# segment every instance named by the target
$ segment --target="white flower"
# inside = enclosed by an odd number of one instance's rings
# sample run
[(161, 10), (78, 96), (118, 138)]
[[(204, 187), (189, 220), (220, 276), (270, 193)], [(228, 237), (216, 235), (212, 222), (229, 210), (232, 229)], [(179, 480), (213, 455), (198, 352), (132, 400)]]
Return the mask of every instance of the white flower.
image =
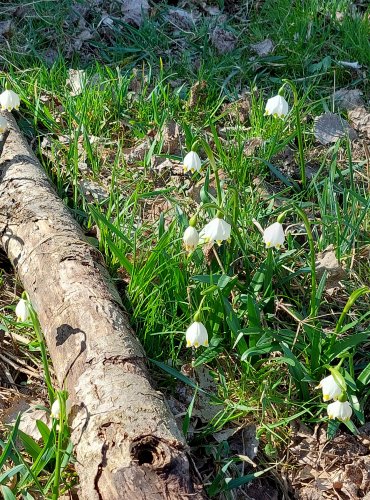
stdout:
[(8, 128), (7, 121), (4, 117), (0, 116), (0, 134), (3, 134)]
[(281, 223), (275, 222), (264, 230), (263, 235), (263, 240), (267, 248), (275, 247), (276, 248), (280, 248), (284, 243), (285, 237), (283, 228)]
[(187, 347), (193, 346), (197, 348), (201, 345), (207, 347), (208, 345), (208, 335), (207, 331), (205, 327), (202, 322), (194, 321), (188, 328), (186, 332)]
[(183, 236), (183, 240), (186, 251), (189, 252), (193, 251), (197, 246), (199, 242), (199, 235), (197, 231), (193, 226), (189, 226), (185, 231)]
[(200, 238), (206, 242), (210, 241), (214, 242), (215, 241), (220, 245), (222, 241), (230, 239), (231, 229), (231, 225), (227, 223), (224, 219), (217, 217), (209, 222), (202, 230), (200, 233)]
[(318, 387), (322, 389), (323, 395), (323, 399), (324, 401), (328, 401), (332, 398), (335, 402), (341, 394), (342, 392), (342, 388), (338, 385), (333, 376), (334, 375), (330, 375), (321, 380), (321, 381)]
[(330, 419), (334, 419), (335, 418), (341, 421), (349, 421), (352, 415), (352, 409), (348, 401), (343, 402), (339, 401), (335, 401), (335, 402), (328, 405), (327, 410), (328, 415)]
[(192, 151), (190, 151), (185, 157), (183, 161), (183, 164), (184, 172), (191, 171), (191, 172), (200, 171), (201, 167), (201, 162), (200, 158), (196, 152)]
[(17, 321), (21, 322), (25, 322), (28, 321), (30, 316), (29, 309), (27, 302), (24, 299), (20, 299), (16, 307), (15, 312), (17, 317)]
[(0, 105), (2, 110), (5, 110), (10, 111), (13, 109), (18, 109), (20, 105), (20, 99), (19, 97), (14, 91), (10, 90), (5, 90), (0, 96)]
[(265, 111), (265, 115), (272, 115), (276, 117), (280, 117), (281, 118), (287, 115), (289, 111), (289, 106), (286, 100), (282, 96), (278, 95), (277, 95), (267, 100)]
[(51, 410), (51, 417), (55, 419), (59, 419), (60, 417), (60, 404), (59, 399), (56, 399), (52, 405)]

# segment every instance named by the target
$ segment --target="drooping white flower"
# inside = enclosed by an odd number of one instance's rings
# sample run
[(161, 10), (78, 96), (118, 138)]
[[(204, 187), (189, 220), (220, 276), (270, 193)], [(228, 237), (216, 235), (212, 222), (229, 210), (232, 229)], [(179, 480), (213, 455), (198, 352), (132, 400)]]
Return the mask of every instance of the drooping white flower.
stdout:
[(273, 248), (271, 247), (280, 248), (284, 244), (285, 238), (283, 227), (281, 223), (276, 222), (266, 228), (263, 233), (263, 240), (267, 248)]
[(286, 100), (282, 96), (278, 95), (277, 95), (267, 100), (265, 111), (265, 115), (273, 115), (273, 116), (281, 118), (287, 115), (289, 111), (289, 106)]
[(5, 110), (10, 111), (13, 109), (18, 109), (20, 105), (20, 99), (18, 95), (14, 91), (10, 90), (5, 90), (0, 96), (0, 105), (2, 110)]
[(201, 167), (201, 161), (199, 155), (194, 151), (190, 151), (185, 157), (183, 162), (183, 166), (184, 172), (190, 171), (191, 172), (200, 171)]
[(216, 242), (220, 245), (222, 241), (230, 239), (231, 231), (231, 225), (224, 220), (223, 218), (215, 217), (201, 230), (200, 234), (200, 238), (206, 242), (213, 241), (211, 242)]
[(190, 252), (194, 250), (197, 246), (199, 242), (199, 235), (197, 230), (193, 226), (189, 226), (185, 231), (183, 236), (183, 240), (184, 246), (187, 252)]
[(60, 404), (59, 399), (56, 399), (53, 403), (51, 409), (51, 417), (55, 419), (59, 419), (60, 417)]
[(186, 332), (186, 337), (187, 347), (193, 347), (197, 348), (201, 345), (207, 347), (208, 345), (208, 334), (206, 329), (202, 322), (194, 321), (188, 328)]
[(0, 116), (0, 134), (3, 134), (8, 128), (7, 120), (4, 117)]
[(352, 409), (348, 401), (346, 401), (342, 402), (338, 400), (333, 403), (329, 404), (327, 408), (327, 412), (330, 419), (335, 419), (335, 418), (341, 421), (349, 421), (352, 415)]
[(321, 381), (318, 387), (322, 389), (323, 395), (323, 399), (324, 401), (328, 401), (332, 398), (335, 402), (336, 401), (343, 391), (341, 387), (338, 385), (333, 376), (334, 375), (330, 375), (321, 380)]
[(20, 299), (16, 307), (15, 312), (17, 317), (17, 321), (21, 322), (25, 322), (29, 320), (30, 314), (28, 305), (26, 300), (22, 299)]

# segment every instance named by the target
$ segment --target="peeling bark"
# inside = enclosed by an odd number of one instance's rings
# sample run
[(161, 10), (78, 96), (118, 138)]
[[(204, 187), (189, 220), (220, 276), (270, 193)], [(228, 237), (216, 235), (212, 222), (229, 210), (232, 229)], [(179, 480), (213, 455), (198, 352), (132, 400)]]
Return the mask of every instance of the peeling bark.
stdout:
[(81, 487), (81, 498), (88, 500), (202, 498), (191, 483), (185, 442), (161, 393), (154, 390), (149, 379), (143, 350), (130, 326), (119, 296), (108, 275), (101, 254), (86, 242), (81, 230), (52, 188), (45, 173), (22, 136), (11, 114), (6, 113), (10, 129), (0, 160), (0, 242), (13, 264), (38, 314), (60, 386), (68, 390), (71, 403), (70, 421)]

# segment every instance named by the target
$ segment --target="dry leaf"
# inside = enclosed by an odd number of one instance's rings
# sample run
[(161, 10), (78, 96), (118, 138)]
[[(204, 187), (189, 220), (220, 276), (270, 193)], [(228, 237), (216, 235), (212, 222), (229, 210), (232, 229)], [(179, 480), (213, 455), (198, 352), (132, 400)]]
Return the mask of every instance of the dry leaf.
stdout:
[(243, 151), (246, 156), (253, 156), (255, 152), (258, 148), (262, 146), (263, 142), (262, 138), (258, 137), (254, 137), (254, 138), (247, 139), (244, 145)]
[(362, 67), (357, 61), (355, 62), (342, 61), (338, 61), (338, 65), (339, 64), (345, 67), (352, 69), (358, 70), (362, 68)]
[(187, 105), (189, 109), (192, 109), (198, 105), (206, 95), (207, 87), (207, 82), (204, 80), (200, 81), (198, 81), (194, 83), (190, 90), (190, 95), (189, 100)]
[(89, 202), (98, 201), (99, 203), (105, 200), (109, 197), (109, 193), (105, 188), (96, 182), (91, 180), (84, 179), (79, 182), (79, 187), (82, 193), (86, 198)]
[(6, 20), (8, 21), (1, 21), (0, 24), (0, 36), (5, 36), (5, 37), (10, 34), (11, 28), (11, 20)]
[(149, 5), (148, 0), (121, 0), (122, 4), (121, 7), (121, 11), (123, 15), (123, 21), (134, 26), (138, 27), (142, 24), (144, 17), (148, 15), (149, 9)]
[(237, 41), (237, 37), (231, 32), (220, 27), (216, 27), (213, 31), (211, 35), (211, 40), (212, 44), (221, 55), (226, 54), (231, 52), (235, 49)]
[(340, 89), (333, 93), (334, 103), (341, 109), (350, 110), (363, 105), (363, 92), (357, 89), (348, 90), (346, 89)]
[(166, 154), (175, 155), (179, 155), (181, 151), (181, 143), (180, 130), (178, 124), (173, 120), (168, 121), (163, 128), (162, 133), (158, 134), (158, 139), (161, 135), (163, 139), (162, 152)]
[(331, 290), (340, 286), (340, 281), (346, 277), (346, 273), (341, 264), (336, 257), (333, 245), (331, 245), (322, 252), (318, 253), (316, 263), (316, 270), (318, 278), (320, 279), (325, 271), (327, 272), (327, 280), (325, 286), (325, 290), (327, 291)]
[(72, 46), (72, 47), (75, 51), (79, 51), (81, 48), (84, 42), (93, 39), (93, 36), (89, 29), (84, 29), (84, 30), (80, 32), (78, 36), (74, 39)]
[(370, 139), (370, 113), (363, 107), (358, 107), (351, 109), (348, 113), (348, 117), (351, 123), (356, 130), (362, 135)]
[(261, 57), (269, 54), (273, 52), (274, 51), (274, 47), (273, 43), (270, 39), (266, 39), (256, 44), (251, 44), (250, 47), (257, 55)]
[(347, 121), (342, 118), (337, 114), (329, 112), (320, 116), (315, 119), (314, 130), (314, 134), (316, 139), (322, 144), (326, 145), (335, 142), (339, 139), (344, 137), (348, 135), (351, 140), (355, 139), (357, 136), (356, 132), (350, 127)]
[(125, 160), (127, 164), (133, 164), (137, 162), (142, 161), (145, 159), (145, 155), (146, 155), (150, 148), (150, 144), (148, 140), (144, 140), (143, 142), (134, 147), (130, 148), (126, 148), (123, 155)]
[(167, 19), (171, 24), (178, 28), (182, 30), (191, 30), (194, 26), (194, 19), (191, 13), (188, 12), (183, 9), (179, 8), (171, 8), (168, 12)]
[(66, 81), (66, 85), (68, 85), (71, 89), (70, 95), (75, 96), (80, 95), (83, 91), (86, 81), (86, 75), (84, 70), (78, 70), (70, 69), (68, 73), (69, 73), (69, 77)]

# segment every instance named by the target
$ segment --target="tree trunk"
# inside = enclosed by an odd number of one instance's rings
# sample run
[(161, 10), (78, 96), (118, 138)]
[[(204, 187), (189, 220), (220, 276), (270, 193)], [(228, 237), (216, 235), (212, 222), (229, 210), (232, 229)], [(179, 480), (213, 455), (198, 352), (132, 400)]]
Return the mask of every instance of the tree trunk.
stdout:
[(10, 129), (0, 160), (0, 242), (15, 267), (37, 313), (42, 327), (60, 387), (68, 391), (71, 404), (70, 421), (81, 488), (81, 498), (88, 500), (202, 498), (201, 493), (195, 493), (190, 477), (185, 442), (161, 393), (153, 389), (149, 380), (143, 349), (132, 330), (118, 294), (110, 280), (100, 253), (86, 242), (81, 230), (50, 185), (46, 175), (21, 134), (11, 114), (6, 113)]

